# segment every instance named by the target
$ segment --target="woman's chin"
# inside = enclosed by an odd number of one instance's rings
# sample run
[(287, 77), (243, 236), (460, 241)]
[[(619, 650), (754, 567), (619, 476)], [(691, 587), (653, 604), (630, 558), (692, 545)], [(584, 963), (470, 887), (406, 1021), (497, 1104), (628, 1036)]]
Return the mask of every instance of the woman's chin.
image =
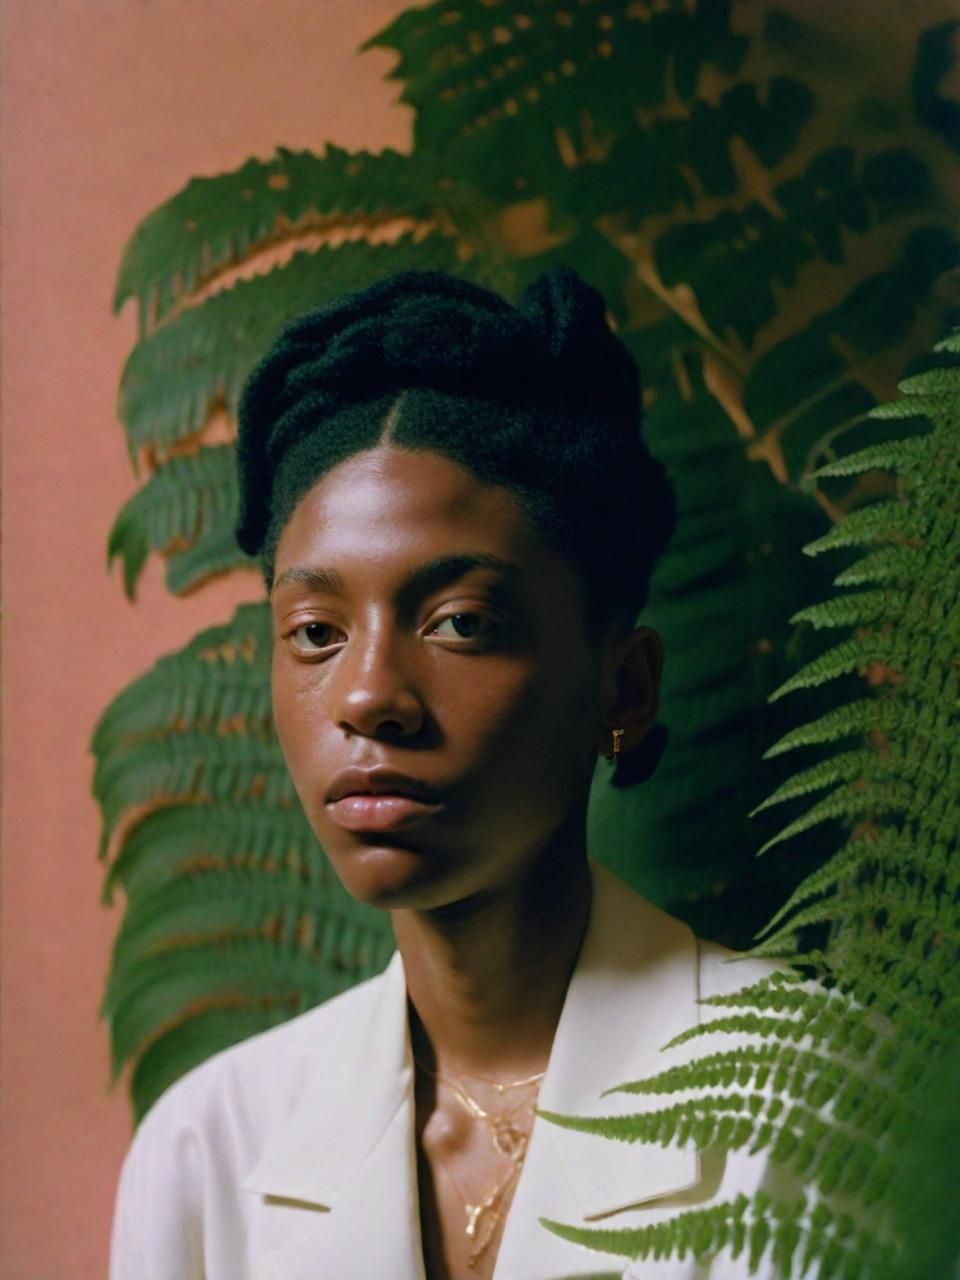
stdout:
[(446, 900), (442, 887), (449, 877), (449, 869), (443, 867), (437, 855), (409, 846), (375, 842), (371, 839), (349, 851), (336, 851), (330, 859), (345, 889), (359, 902), (380, 910), (391, 910), (405, 908), (428, 908)]

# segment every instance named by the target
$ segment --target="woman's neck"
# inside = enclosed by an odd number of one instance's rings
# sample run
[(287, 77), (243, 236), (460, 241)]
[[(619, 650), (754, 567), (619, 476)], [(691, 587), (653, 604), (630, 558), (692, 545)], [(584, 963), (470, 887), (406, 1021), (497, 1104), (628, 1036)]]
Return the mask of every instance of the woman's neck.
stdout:
[(393, 916), (394, 932), (403, 961), (412, 1012), (411, 1027), (415, 1055), (425, 1066), (454, 1074), (473, 1073), (499, 1078), (523, 1076), (544, 1070), (590, 911), (591, 883), (584, 845), (564, 841), (546, 847), (518, 881), (434, 911), (397, 910)]

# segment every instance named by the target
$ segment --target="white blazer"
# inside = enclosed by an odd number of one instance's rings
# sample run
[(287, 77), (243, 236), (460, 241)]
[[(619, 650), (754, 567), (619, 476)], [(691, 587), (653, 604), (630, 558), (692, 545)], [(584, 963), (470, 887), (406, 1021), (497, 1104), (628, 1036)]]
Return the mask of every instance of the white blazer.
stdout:
[[(110, 1280), (423, 1280), (414, 1131), (413, 1072), (403, 967), (398, 952), (380, 976), (276, 1028), (219, 1053), (171, 1087), (143, 1120), (127, 1156), (119, 1185), (112, 1243)], [(656, 1073), (696, 1052), (730, 1046), (730, 1037), (662, 1052), (661, 1045), (712, 1012), (697, 1004), (702, 996), (731, 991), (771, 970), (763, 961), (724, 962), (730, 953), (696, 939), (688, 927), (642, 899), (607, 871), (591, 863), (594, 891), (591, 917), (561, 1016), (539, 1099), (540, 1108), (563, 1113), (605, 1115), (634, 1112), (664, 1101), (635, 1095), (599, 1096), (609, 1087)], [(607, 1228), (633, 1227), (758, 1190), (787, 1191), (783, 1177), (763, 1156), (622, 1143), (557, 1127), (537, 1117), (499, 1248), (494, 1280), (736, 1280), (747, 1275), (746, 1261), (721, 1255), (711, 1266), (690, 1259), (632, 1263), (561, 1240), (541, 1226), (539, 1218)]]

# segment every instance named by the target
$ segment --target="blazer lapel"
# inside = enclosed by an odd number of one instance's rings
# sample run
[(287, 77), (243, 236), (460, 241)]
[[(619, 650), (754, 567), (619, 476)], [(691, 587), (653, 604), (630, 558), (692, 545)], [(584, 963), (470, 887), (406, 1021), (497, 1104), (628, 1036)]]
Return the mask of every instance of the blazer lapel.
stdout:
[(244, 1190), (259, 1195), (288, 1223), (256, 1262), (256, 1280), (343, 1280), (347, 1276), (390, 1276), (392, 1280), (423, 1280), (416, 1173), (413, 1095), (413, 1065), (407, 1028), (407, 996), (401, 960), (397, 953), (379, 981), (371, 985), (371, 995), (343, 1025), (312, 1073), (312, 1081), (243, 1183)]
[[(646, 1104), (640, 1095), (602, 1094), (616, 1085), (656, 1073), (676, 1061), (673, 1051), (661, 1053), (661, 1045), (698, 1021), (698, 958), (696, 941), (689, 928), (639, 897), (609, 872), (592, 863), (593, 899), (589, 924), (565, 1002), (539, 1098), (539, 1108), (564, 1114), (606, 1116), (638, 1112)], [(580, 1225), (693, 1188), (701, 1176), (696, 1150), (618, 1142), (554, 1126), (538, 1116), (503, 1235), (495, 1271), (496, 1280), (543, 1280), (547, 1277), (598, 1275), (611, 1260), (555, 1237), (538, 1223), (541, 1216)]]
[[(311, 1082), (242, 1185), (285, 1216), (255, 1263), (255, 1280), (343, 1280), (349, 1276), (383, 1276), (395, 1280), (423, 1280), (414, 1126), (413, 1065), (409, 1039), (406, 989), (401, 958), (396, 954), (381, 979), (373, 984), (317, 1060)], [(633, 1113), (646, 1104), (638, 1095), (601, 1096), (609, 1087), (652, 1074), (676, 1061), (675, 1051), (660, 1053), (662, 1044), (698, 1020), (698, 945), (688, 928), (637, 896), (614, 876), (592, 863), (593, 900), (589, 925), (561, 1016), (539, 1100), (540, 1108), (578, 1116)], [(683, 1192), (699, 1183), (697, 1151), (612, 1141), (559, 1128), (537, 1117), (498, 1252), (495, 1280), (541, 1280), (609, 1274), (610, 1259), (552, 1236), (538, 1223), (541, 1216), (582, 1225)]]

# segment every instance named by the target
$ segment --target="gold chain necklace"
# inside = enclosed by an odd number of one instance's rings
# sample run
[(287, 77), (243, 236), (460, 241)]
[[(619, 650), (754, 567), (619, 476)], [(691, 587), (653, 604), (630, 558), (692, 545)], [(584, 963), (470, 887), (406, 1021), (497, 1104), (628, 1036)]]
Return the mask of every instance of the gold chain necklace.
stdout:
[(512, 1121), (517, 1112), (523, 1110), (532, 1116), (535, 1108), (544, 1071), (513, 1082), (501, 1082), (480, 1076), (474, 1077), (489, 1083), (500, 1096), (513, 1089), (534, 1086), (534, 1094), (527, 1102), (522, 1101), (502, 1112), (492, 1113), (469, 1093), (461, 1081), (442, 1071), (434, 1071), (415, 1058), (416, 1064), (439, 1083), (444, 1084), (471, 1118), (490, 1127), (494, 1149), (510, 1161), (510, 1167), (479, 1200), (473, 1202), (466, 1196), (453, 1168), (442, 1159), (463, 1202), (466, 1216), (465, 1233), (473, 1245), (467, 1260), (469, 1268), (475, 1268), (492, 1241), (502, 1218), (501, 1206), (506, 1194), (519, 1176), (525, 1157), (530, 1134)]

